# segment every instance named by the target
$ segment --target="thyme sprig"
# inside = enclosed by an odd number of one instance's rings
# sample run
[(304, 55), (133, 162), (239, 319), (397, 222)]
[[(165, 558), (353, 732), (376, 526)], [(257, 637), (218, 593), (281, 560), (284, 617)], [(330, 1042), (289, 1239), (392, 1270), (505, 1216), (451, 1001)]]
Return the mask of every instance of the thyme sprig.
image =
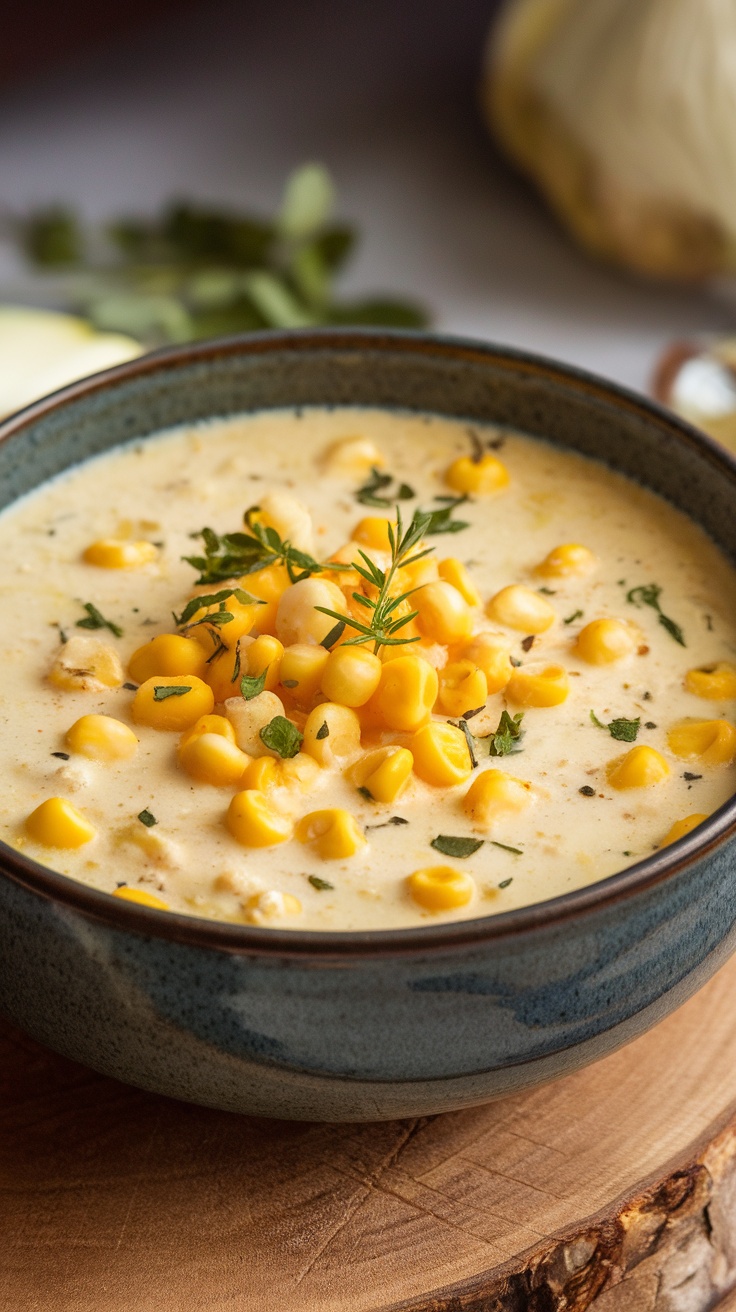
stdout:
[(377, 592), (374, 598), (355, 591), (351, 596), (367, 611), (365, 623), (325, 607), (315, 607), (318, 611), (355, 630), (355, 636), (347, 639), (345, 645), (358, 645), (373, 641), (376, 654), (382, 646), (397, 645), (419, 641), (418, 637), (397, 636), (399, 631), (417, 616), (416, 610), (405, 615), (397, 615), (398, 611), (417, 588), (412, 588), (395, 597), (390, 594), (398, 569), (409, 566), (433, 551), (433, 547), (416, 550), (428, 530), (432, 514), (416, 510), (407, 528), (403, 527), (400, 507), (396, 505), (396, 528), (389, 522), (387, 527), (391, 556), (389, 567), (383, 571), (363, 550), (359, 552), (362, 562), (354, 561), (351, 566)]
[(207, 526), (191, 536), (203, 540), (204, 555), (182, 557), (200, 573), (197, 584), (212, 585), (234, 577), (250, 574), (273, 564), (281, 564), (286, 567), (291, 582), (295, 583), (313, 574), (327, 570), (336, 571), (346, 570), (351, 567), (333, 562), (320, 563), (310, 554), (297, 549), (287, 540), (282, 539), (274, 527), (262, 525), (255, 518), (259, 508), (253, 505), (244, 514), (245, 531), (219, 535)]

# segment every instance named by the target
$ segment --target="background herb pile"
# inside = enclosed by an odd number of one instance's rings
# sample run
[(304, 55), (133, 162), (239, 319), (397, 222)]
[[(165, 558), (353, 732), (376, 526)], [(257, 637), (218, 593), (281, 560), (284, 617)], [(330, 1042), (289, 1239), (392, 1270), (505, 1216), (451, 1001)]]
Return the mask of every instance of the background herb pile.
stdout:
[(100, 231), (87, 229), (70, 209), (54, 207), (11, 222), (8, 229), (36, 271), (49, 276), (55, 300), (89, 319), (99, 329), (125, 332), (149, 346), (206, 338), (224, 333), (330, 324), (361, 324), (421, 328), (429, 322), (423, 308), (404, 298), (373, 296), (354, 301), (336, 299), (334, 282), (357, 244), (356, 227), (333, 221), (335, 190), (328, 172), (318, 164), (307, 164), (288, 177), (280, 209), (273, 220), (211, 209), (184, 202), (171, 206), (155, 219), (119, 219)]

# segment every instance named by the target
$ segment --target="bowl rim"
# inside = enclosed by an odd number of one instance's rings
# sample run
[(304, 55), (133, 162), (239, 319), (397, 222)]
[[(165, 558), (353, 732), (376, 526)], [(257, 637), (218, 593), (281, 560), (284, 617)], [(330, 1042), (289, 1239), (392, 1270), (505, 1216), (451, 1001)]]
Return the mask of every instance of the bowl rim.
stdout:
[[(350, 959), (422, 953), (501, 940), (556, 927), (588, 913), (595, 913), (652, 888), (683, 871), (736, 837), (736, 793), (689, 835), (618, 872), (596, 882), (543, 901), (507, 911), (457, 921), (381, 930), (321, 930), (275, 929), (215, 920), (128, 903), (44, 866), (0, 841), (0, 874), (51, 902), (113, 927), (148, 937), (248, 956)], [(531, 373), (659, 425), (680, 443), (695, 449), (736, 485), (736, 458), (721, 445), (656, 402), (583, 369), (517, 348), (452, 335), (393, 329), (322, 327), (241, 334), (159, 349), (67, 385), (12, 414), (0, 422), (0, 443), (8, 440), (33, 423), (84, 398), (134, 379), (224, 357), (269, 355), (278, 352), (350, 351), (396, 352), (498, 366), (510, 371)]]

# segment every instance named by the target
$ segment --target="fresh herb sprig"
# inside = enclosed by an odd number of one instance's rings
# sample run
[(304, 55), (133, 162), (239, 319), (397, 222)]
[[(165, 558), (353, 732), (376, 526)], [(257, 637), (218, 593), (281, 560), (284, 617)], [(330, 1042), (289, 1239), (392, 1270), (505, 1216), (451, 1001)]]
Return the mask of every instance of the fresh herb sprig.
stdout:
[(380, 495), (387, 490), (394, 481), (394, 475), (383, 473), (376, 467), (372, 467), (370, 476), (364, 485), (355, 492), (355, 499), (360, 503), (371, 507), (382, 508), (390, 508), (395, 502), (413, 499), (417, 495), (411, 486), (403, 482), (399, 484), (397, 490), (390, 496)]
[(86, 617), (76, 621), (76, 627), (91, 630), (107, 629), (119, 638), (123, 636), (123, 629), (117, 624), (103, 616), (96, 606), (92, 602), (83, 603), (83, 608), (86, 613)]
[[(287, 540), (282, 539), (274, 528), (259, 523), (255, 517), (259, 507), (249, 507), (244, 516), (245, 531), (219, 535), (207, 526), (191, 536), (203, 539), (204, 555), (182, 557), (185, 561), (201, 572), (197, 584), (212, 585), (236, 576), (248, 575), (272, 564), (281, 564), (285, 566), (293, 584), (315, 573), (327, 570), (340, 572), (351, 567), (333, 562), (320, 563), (308, 553), (298, 550)], [(236, 589), (226, 595), (237, 595)]]
[(624, 742), (634, 742), (637, 738), (640, 726), (640, 716), (635, 719), (617, 718), (606, 724), (598, 718), (592, 709), (589, 716), (593, 724), (600, 729), (607, 730), (614, 739)]
[(524, 731), (521, 726), (525, 713), (520, 712), (511, 717), (507, 711), (503, 710), (496, 730), (491, 736), (489, 755), (496, 757), (500, 757), (510, 754), (515, 754), (522, 750), (520, 744)]
[(460, 520), (453, 520), (452, 515), (454, 510), (461, 505), (469, 500), (466, 496), (453, 497), (445, 496), (438, 496), (436, 500), (444, 503), (441, 508), (433, 511), (423, 512), (428, 515), (428, 522), (424, 533), (429, 536), (447, 533), (457, 533), (469, 527), (469, 522)]
[(414, 611), (404, 615), (396, 615), (398, 611), (417, 588), (412, 588), (395, 597), (391, 596), (391, 588), (398, 570), (411, 565), (433, 551), (433, 547), (416, 550), (426, 533), (430, 517), (427, 513), (416, 510), (407, 528), (403, 527), (400, 506), (396, 506), (396, 527), (389, 522), (387, 528), (391, 557), (389, 567), (384, 571), (363, 551), (358, 552), (363, 562), (354, 561), (351, 566), (376, 592), (375, 598), (353, 591), (353, 599), (366, 610), (366, 623), (321, 606), (315, 607), (318, 611), (355, 630), (355, 636), (347, 639), (345, 645), (358, 645), (373, 641), (375, 654), (382, 646), (397, 645), (419, 641), (418, 637), (398, 636), (399, 631), (415, 618), (418, 612)]
[(647, 585), (640, 585), (629, 590), (625, 596), (629, 603), (639, 607), (645, 605), (650, 607), (657, 612), (659, 622), (679, 645), (686, 646), (683, 630), (679, 625), (662, 611), (659, 600), (663, 589), (655, 583)]

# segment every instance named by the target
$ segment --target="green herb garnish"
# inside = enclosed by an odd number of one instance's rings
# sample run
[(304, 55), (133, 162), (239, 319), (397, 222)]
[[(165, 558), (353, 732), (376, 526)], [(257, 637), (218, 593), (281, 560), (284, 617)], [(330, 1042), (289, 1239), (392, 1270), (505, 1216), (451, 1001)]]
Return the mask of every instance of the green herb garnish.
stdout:
[(397, 501), (413, 499), (417, 493), (407, 484), (402, 482), (394, 493), (388, 496), (378, 495), (389, 488), (394, 479), (391, 474), (383, 473), (373, 466), (369, 480), (355, 493), (355, 499), (362, 504), (373, 507), (384, 508), (390, 508)]
[[(316, 572), (327, 570), (342, 571), (351, 567), (333, 562), (320, 563), (310, 555), (295, 548), (286, 540), (282, 540), (274, 528), (260, 524), (252, 518), (259, 507), (249, 507), (244, 516), (245, 530), (218, 536), (209, 526), (190, 535), (195, 538), (202, 538), (205, 555), (182, 557), (185, 561), (201, 572), (197, 584), (214, 584), (232, 577), (252, 573), (274, 563), (283, 564), (287, 569), (291, 582), (297, 582)], [(202, 599), (194, 598), (185, 611), (185, 616), (192, 606), (202, 605)], [(213, 594), (219, 598), (237, 594), (238, 590), (231, 590), (223, 594)], [(207, 622), (213, 622), (210, 615)]]
[(89, 630), (93, 630), (108, 629), (115, 636), (119, 638), (123, 636), (123, 629), (115, 623), (105, 618), (92, 602), (82, 603), (84, 609), (87, 613), (85, 618), (76, 621), (76, 626)]
[(317, 891), (330, 891), (334, 889), (334, 885), (320, 877), (315, 875), (308, 875), (308, 881)]
[(570, 625), (572, 623), (577, 619), (583, 617), (584, 612), (580, 609), (576, 609), (569, 617), (563, 619), (563, 623), (566, 625)]
[(281, 715), (277, 715), (266, 725), (260, 731), (260, 737), (265, 746), (274, 751), (281, 757), (287, 759), (296, 756), (300, 749), (303, 739), (303, 735), (292, 721)]
[(524, 717), (524, 713), (520, 712), (511, 717), (505, 709), (501, 714), (497, 729), (491, 737), (489, 752), (491, 756), (500, 757), (510, 754), (515, 754), (522, 750), (519, 744), (524, 732), (521, 727), (521, 723)]
[(182, 696), (192, 690), (191, 686), (183, 685), (156, 685), (153, 690), (153, 700), (159, 702), (171, 697), (177, 697)]
[(329, 736), (329, 726), (325, 720), (317, 732), (316, 737), (317, 740), (323, 740)]
[(359, 786), (357, 790), (365, 799), (372, 802), (375, 801), (373, 796), (367, 787), (363, 786)]
[(156, 825), (158, 822), (155, 816), (148, 809), (144, 809), (138, 814), (137, 818), (145, 827), (150, 828)]
[(628, 591), (626, 595), (626, 601), (639, 607), (646, 605), (654, 609), (657, 613), (659, 622), (679, 645), (686, 646), (683, 630), (676, 622), (662, 612), (659, 601), (662, 591), (659, 585), (654, 583), (647, 585), (640, 585)]
[(264, 691), (269, 666), (266, 666), (260, 674), (255, 676), (244, 675), (241, 679), (240, 684), (240, 688), (241, 694), (246, 701), (254, 698)]
[(448, 721), (455, 727), (459, 728), (464, 734), (468, 748), (472, 768), (475, 769), (478, 765), (478, 761), (475, 753), (476, 741), (469, 728), (466, 720), (463, 716), (459, 721)]
[(513, 877), (509, 877), (499, 883), (498, 886), (499, 889), (504, 889), (509, 886), (512, 881), (513, 883)]
[(487, 840), (493, 845), (512, 854), (519, 855), (523, 855), (523, 850), (506, 844), (501, 843), (495, 840)]
[(606, 724), (600, 721), (592, 709), (590, 715), (591, 720), (598, 728), (609, 731), (612, 737), (618, 741), (629, 742), (636, 741), (640, 725), (640, 717), (631, 720), (623, 718), (617, 718)]
[(233, 615), (226, 611), (225, 603), (230, 597), (234, 597), (242, 605), (265, 605), (264, 601), (253, 596), (241, 588), (231, 588), (222, 590), (212, 594), (202, 595), (191, 599), (180, 616), (173, 614), (173, 618), (176, 625), (183, 628), (196, 627), (188, 623), (199, 611), (218, 604), (218, 610), (200, 618), (196, 622), (196, 626), (202, 623), (209, 623), (219, 627), (233, 619)]
[(325, 636), (322, 640), (320, 645), (329, 651), (337, 643), (344, 633), (346, 625), (345, 621), (339, 621)]
[(461, 859), (471, 856), (483, 846), (485, 840), (459, 836), (439, 835), (431, 842), (430, 846), (442, 854), (452, 858)]
[(469, 500), (465, 495), (457, 497), (439, 497), (435, 499), (446, 503), (442, 508), (424, 513), (429, 517), (424, 532), (427, 536), (459, 532), (470, 526), (468, 521), (452, 520), (452, 513), (455, 508)]

